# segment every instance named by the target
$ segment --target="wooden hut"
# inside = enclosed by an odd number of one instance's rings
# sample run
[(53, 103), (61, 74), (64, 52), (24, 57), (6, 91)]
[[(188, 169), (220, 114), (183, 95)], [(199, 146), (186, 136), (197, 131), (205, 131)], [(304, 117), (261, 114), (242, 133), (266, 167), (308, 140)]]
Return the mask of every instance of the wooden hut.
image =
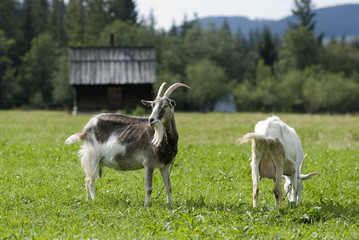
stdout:
[(81, 112), (88, 112), (104, 110), (132, 109), (141, 104), (140, 100), (144, 99), (149, 100), (153, 99), (153, 85), (156, 80), (156, 76), (155, 63), (156, 57), (154, 48), (145, 47), (139, 48), (94, 47), (83, 47), (79, 48), (69, 48), (69, 78), (70, 84), (75, 88), (74, 113)]

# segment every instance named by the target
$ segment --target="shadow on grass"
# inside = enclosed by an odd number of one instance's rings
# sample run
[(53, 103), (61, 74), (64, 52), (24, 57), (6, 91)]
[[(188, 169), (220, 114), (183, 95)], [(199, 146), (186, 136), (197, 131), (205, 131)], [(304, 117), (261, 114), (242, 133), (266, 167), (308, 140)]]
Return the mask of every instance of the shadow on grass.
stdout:
[(101, 200), (101, 205), (107, 205), (113, 208), (130, 209), (140, 211), (147, 211), (154, 212), (159, 211), (166, 215), (166, 213), (200, 213), (220, 213), (224, 215), (236, 215), (252, 219), (265, 219), (266, 221), (281, 222), (288, 221), (303, 224), (310, 224), (335, 220), (346, 221), (344, 222), (355, 224), (359, 221), (359, 205), (357, 201), (349, 203), (339, 203), (326, 199), (322, 199), (318, 202), (311, 203), (307, 202), (302, 202), (297, 206), (283, 202), (279, 209), (272, 206), (260, 206), (257, 208), (253, 208), (250, 202), (229, 202), (219, 199), (210, 201), (201, 195), (197, 197), (185, 200), (181, 202), (174, 200), (173, 205), (169, 205), (165, 198), (153, 198), (148, 206), (144, 207), (144, 199), (140, 196), (131, 196), (127, 194), (113, 195), (104, 196), (105, 198)]
[(284, 219), (303, 224), (312, 224), (316, 222), (324, 222), (339, 219), (348, 223), (356, 224), (359, 220), (359, 205), (357, 201), (346, 204), (337, 203), (327, 199), (321, 199), (320, 202), (312, 203), (301, 203), (297, 206), (289, 203), (285, 204), (283, 203), (279, 209), (271, 206), (260, 206), (257, 208), (253, 208), (250, 203), (245, 203), (241, 202), (237, 203), (215, 202), (206, 202), (202, 195), (196, 198), (187, 200), (182, 204), (179, 204), (175, 207), (179, 207), (196, 210), (197, 209), (211, 211), (221, 211), (240, 215), (244, 214), (251, 218), (257, 218), (264, 216), (275, 221), (280, 221)]
[(299, 206), (299, 213), (302, 215), (293, 220), (298, 222), (303, 223), (324, 222), (336, 219), (341, 219), (351, 223), (357, 223), (359, 219), (359, 205), (357, 201), (345, 204), (334, 202), (331, 200), (326, 199), (322, 199), (318, 202), (313, 204), (305, 203)]

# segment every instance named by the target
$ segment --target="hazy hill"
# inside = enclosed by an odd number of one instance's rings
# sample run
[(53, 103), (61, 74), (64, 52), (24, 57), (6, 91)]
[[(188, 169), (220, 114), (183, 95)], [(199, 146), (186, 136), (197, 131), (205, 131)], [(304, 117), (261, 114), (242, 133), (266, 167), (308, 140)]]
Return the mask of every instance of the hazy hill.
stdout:
[[(337, 37), (346, 36), (359, 36), (359, 4), (349, 4), (347, 5), (343, 5), (332, 7), (318, 9), (314, 10), (316, 14), (315, 18), (316, 22), (316, 27), (315, 29), (318, 34), (324, 32), (325, 34), (325, 38), (329, 38), (333, 36)], [(288, 27), (288, 21), (294, 22), (298, 22), (297, 18), (290, 16), (277, 21), (271, 20), (251, 20), (247, 18), (239, 16), (227, 17), (220, 16), (216, 17), (210, 17), (200, 18), (199, 20), (203, 27), (207, 27), (208, 23), (213, 22), (218, 29), (223, 23), (226, 18), (232, 32), (232, 33), (236, 33), (239, 29), (247, 38), (250, 31), (257, 29), (261, 31), (266, 24), (271, 29), (272, 33), (278, 34), (278, 36), (282, 36), (285, 31)]]

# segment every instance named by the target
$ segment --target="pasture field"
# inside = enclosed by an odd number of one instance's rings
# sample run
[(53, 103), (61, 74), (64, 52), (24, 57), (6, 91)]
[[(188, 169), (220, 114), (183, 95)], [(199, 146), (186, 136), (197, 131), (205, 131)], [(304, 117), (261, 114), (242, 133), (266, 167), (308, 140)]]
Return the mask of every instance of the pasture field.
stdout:
[(297, 206), (290, 205), (286, 198), (279, 209), (274, 208), (275, 202), (272, 192), (273, 182), (264, 178), (260, 183), (258, 209), (252, 209), (252, 189), (250, 159), (250, 143), (238, 145), (235, 140), (253, 129), (256, 122), (272, 114), (251, 113), (225, 114), (176, 113), (177, 127), (180, 135), (179, 150), (171, 174), (174, 206), (167, 206), (165, 192), (159, 171), (155, 170), (151, 203), (149, 207), (144, 207), (144, 170), (120, 172), (105, 168), (102, 180), (96, 181), (96, 201), (87, 201), (84, 183), (84, 174), (77, 156), (80, 144), (64, 145), (65, 138), (81, 130), (92, 115), (73, 116), (63, 112), (37, 111), (0, 111), (0, 239), (359, 239), (359, 115), (312, 115), (278, 114), (287, 124), (295, 128), (302, 141), (303, 148), (308, 154), (304, 168), (305, 173), (319, 171), (318, 176), (305, 182), (301, 203)]

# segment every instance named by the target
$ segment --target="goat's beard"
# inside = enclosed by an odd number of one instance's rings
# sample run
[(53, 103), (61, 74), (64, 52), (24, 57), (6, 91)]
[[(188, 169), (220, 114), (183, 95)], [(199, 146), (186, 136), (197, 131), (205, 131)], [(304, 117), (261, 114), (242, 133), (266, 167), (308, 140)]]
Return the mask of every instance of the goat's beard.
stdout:
[(164, 126), (162, 122), (160, 122), (154, 126), (155, 131), (154, 136), (152, 140), (152, 144), (157, 148), (161, 143), (163, 138), (164, 132)]

